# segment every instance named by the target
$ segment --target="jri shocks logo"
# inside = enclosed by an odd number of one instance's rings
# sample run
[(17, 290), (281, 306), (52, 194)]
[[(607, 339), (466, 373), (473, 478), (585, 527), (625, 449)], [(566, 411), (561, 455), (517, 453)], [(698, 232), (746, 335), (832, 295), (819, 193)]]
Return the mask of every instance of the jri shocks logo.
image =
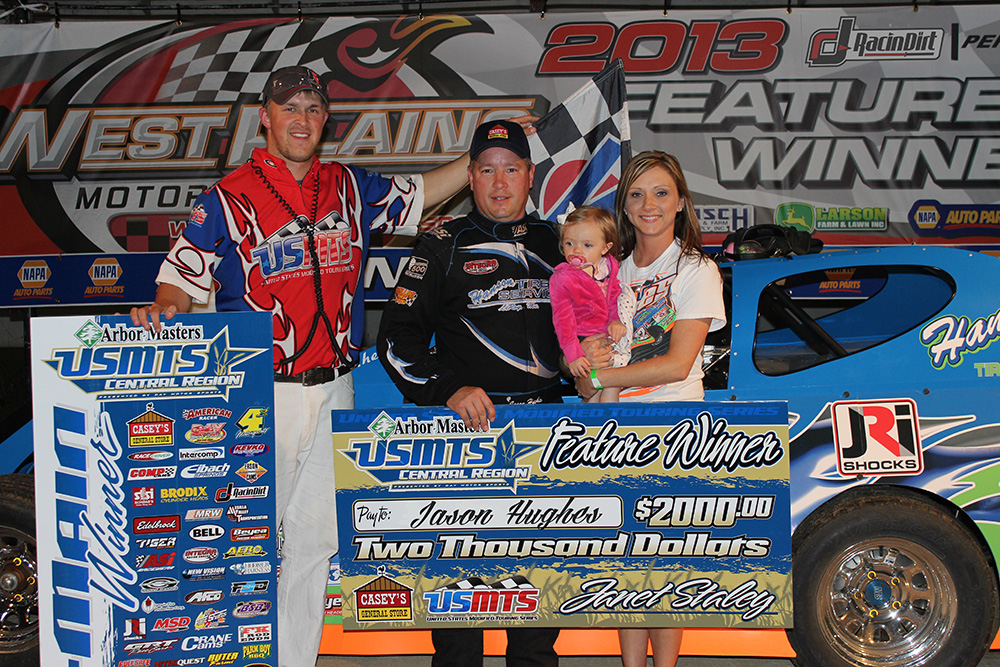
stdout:
[(836, 447), (839, 473), (844, 476), (869, 475), (914, 475), (923, 471), (922, 453), (919, 435), (916, 404), (910, 399), (876, 401), (849, 401), (832, 404), (834, 438)]
[(806, 62), (811, 67), (837, 67), (848, 61), (883, 60), (920, 60), (937, 59), (940, 55), (946, 31), (940, 28), (894, 29), (855, 29), (855, 17), (842, 17), (838, 29), (829, 28), (816, 31), (810, 39)]

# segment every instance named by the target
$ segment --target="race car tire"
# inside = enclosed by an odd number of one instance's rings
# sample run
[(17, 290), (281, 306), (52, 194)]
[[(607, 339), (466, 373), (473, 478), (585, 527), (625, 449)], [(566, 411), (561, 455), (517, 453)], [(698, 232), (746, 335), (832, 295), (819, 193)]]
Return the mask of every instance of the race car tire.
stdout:
[(35, 504), (33, 475), (12, 474), (0, 476), (0, 667), (33, 667), (39, 665), (38, 595), (37, 588), (37, 557), (34, 508)]
[(796, 653), (795, 664), (806, 667), (880, 666), (975, 667), (994, 638), (999, 604), (996, 575), (975, 536), (951, 514), (921, 497), (917, 492), (897, 486), (854, 488), (821, 507), (800, 526), (793, 538), (793, 627), (788, 636)]

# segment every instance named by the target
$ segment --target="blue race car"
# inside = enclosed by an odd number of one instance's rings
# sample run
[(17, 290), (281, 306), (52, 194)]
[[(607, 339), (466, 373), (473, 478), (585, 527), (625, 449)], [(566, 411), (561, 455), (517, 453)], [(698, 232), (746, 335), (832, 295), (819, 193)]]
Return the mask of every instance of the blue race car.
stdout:
[[(991, 281), (1000, 273), (1000, 258), (957, 249), (910, 246), (830, 252), (785, 258), (735, 262), (723, 265), (729, 325), (709, 338), (704, 351), (706, 401), (786, 400), (790, 414), (794, 621), (789, 637), (801, 666), (976, 666), (997, 633), (1000, 605), (997, 568), (1000, 537), (1000, 345), (988, 351), (1000, 334), (1000, 300)], [(354, 374), (358, 407), (374, 407), (400, 400), (372, 354), (366, 354), (366, 363)]]

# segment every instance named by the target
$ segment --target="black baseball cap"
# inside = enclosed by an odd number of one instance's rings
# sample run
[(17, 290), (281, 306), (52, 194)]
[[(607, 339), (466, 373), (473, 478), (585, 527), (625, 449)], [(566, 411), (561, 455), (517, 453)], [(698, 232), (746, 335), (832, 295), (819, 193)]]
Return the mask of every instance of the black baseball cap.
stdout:
[(302, 66), (289, 66), (274, 71), (270, 75), (262, 93), (262, 105), (272, 99), (278, 104), (284, 104), (296, 94), (304, 90), (310, 90), (316, 92), (322, 99), (325, 104), (329, 104), (326, 88), (321, 81), (319, 75), (309, 68)]
[(530, 159), (530, 150), (527, 138), (523, 129), (518, 123), (506, 120), (498, 120), (480, 124), (475, 130), (470, 147), (470, 158), (474, 160), (478, 155), (488, 148), (497, 147), (505, 148), (521, 158)]

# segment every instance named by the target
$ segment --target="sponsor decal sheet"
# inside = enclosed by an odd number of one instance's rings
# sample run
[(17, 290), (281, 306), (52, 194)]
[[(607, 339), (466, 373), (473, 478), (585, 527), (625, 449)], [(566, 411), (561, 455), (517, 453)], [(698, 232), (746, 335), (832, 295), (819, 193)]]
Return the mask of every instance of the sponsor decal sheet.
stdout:
[(275, 618), (274, 435), (271, 330), (269, 313), (178, 315), (157, 333), (133, 326), (127, 316), (33, 318), (31, 323), (41, 660), (47, 667), (143, 665), (249, 665), (276, 659)]
[(531, 625), (573, 627), (661, 626), (778, 628), (791, 626), (791, 564), (787, 406), (784, 402), (500, 406), (489, 431), (471, 432), (445, 408), (333, 411), (344, 629)]

